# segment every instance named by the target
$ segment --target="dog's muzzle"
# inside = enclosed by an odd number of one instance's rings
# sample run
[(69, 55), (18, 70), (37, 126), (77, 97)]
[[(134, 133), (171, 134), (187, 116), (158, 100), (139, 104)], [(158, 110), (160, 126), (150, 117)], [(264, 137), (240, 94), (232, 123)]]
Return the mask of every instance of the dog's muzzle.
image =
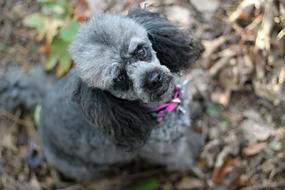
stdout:
[(172, 79), (172, 76), (169, 75), (164, 73), (164, 72), (157, 70), (156, 70), (146, 73), (144, 82), (143, 87), (152, 94), (154, 94), (158, 97), (164, 94), (168, 91), (169, 86)]

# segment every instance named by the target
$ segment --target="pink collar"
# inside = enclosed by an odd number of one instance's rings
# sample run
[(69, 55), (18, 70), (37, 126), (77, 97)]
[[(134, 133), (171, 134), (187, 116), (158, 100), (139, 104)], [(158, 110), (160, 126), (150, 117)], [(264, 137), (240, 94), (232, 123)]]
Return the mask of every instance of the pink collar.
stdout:
[(159, 124), (163, 119), (166, 113), (175, 110), (177, 107), (181, 102), (182, 93), (180, 88), (176, 86), (174, 96), (169, 100), (163, 103), (152, 109), (151, 108), (151, 112), (155, 115), (156, 119), (156, 120)]

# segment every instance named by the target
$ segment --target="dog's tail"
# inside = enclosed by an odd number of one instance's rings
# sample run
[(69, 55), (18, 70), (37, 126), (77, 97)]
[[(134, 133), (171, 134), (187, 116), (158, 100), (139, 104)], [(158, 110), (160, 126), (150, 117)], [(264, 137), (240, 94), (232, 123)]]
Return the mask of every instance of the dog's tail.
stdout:
[(13, 111), (18, 108), (26, 110), (31, 110), (38, 104), (40, 104), (44, 96), (48, 90), (52, 87), (55, 82), (55, 78), (52, 76), (47, 74), (42, 66), (40, 65), (33, 66), (32, 68), (27, 71), (23, 71), (22, 67), (11, 65), (0, 73), (0, 109), (3, 109), (7, 111)]

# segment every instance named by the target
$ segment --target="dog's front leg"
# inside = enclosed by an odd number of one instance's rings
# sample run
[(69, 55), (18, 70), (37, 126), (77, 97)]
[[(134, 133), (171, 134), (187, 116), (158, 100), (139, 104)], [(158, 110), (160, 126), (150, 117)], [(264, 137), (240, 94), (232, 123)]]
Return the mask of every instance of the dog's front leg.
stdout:
[(184, 132), (180, 136), (169, 141), (162, 138), (160, 139), (156, 138), (152, 136), (148, 141), (144, 148), (142, 150), (140, 154), (141, 157), (153, 163), (159, 164), (166, 165), (167, 169), (172, 170), (188, 170), (192, 168), (196, 158), (199, 156), (199, 153), (202, 146), (203, 142), (201, 135), (195, 132), (190, 128), (186, 127)]

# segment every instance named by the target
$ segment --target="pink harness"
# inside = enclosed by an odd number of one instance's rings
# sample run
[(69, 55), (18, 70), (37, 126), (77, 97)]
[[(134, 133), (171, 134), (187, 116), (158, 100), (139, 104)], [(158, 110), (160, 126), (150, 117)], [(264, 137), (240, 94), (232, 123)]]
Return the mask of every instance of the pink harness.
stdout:
[(156, 120), (159, 124), (163, 119), (164, 117), (167, 112), (170, 112), (176, 109), (179, 104), (181, 103), (181, 99), (182, 95), (181, 90), (178, 86), (177, 88), (176, 86), (174, 96), (169, 100), (159, 105), (151, 110), (151, 111), (156, 116)]

